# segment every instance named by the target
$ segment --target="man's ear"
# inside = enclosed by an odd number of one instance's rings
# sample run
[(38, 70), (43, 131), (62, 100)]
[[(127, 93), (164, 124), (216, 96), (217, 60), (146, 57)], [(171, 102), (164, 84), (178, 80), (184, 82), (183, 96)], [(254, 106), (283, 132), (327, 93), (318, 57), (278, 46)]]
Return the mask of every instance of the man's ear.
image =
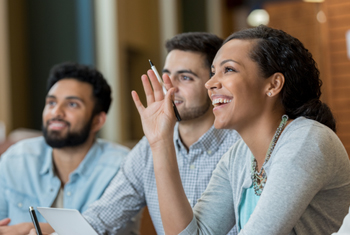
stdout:
[(285, 78), (283, 74), (279, 72), (277, 72), (268, 78), (269, 81), (268, 84), (266, 92), (266, 94), (268, 97), (272, 97), (278, 95), (281, 91), (283, 87), (285, 82)]
[(101, 112), (97, 114), (96, 113), (93, 119), (92, 125), (91, 127), (91, 131), (96, 133), (97, 132), (102, 128), (106, 120), (106, 114), (105, 112)]

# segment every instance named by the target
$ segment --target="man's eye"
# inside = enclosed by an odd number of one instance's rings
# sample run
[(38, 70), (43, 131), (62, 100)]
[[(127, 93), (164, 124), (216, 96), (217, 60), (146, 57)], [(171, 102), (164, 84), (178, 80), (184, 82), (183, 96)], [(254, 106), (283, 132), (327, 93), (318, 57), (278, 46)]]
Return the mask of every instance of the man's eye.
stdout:
[(69, 106), (74, 108), (79, 106), (78, 105), (78, 104), (74, 102), (69, 102)]
[(181, 75), (181, 79), (187, 81), (193, 80), (191, 77), (183, 75), (182, 77)]
[(47, 105), (52, 106), (53, 106), (57, 103), (54, 101), (49, 101), (48, 100)]

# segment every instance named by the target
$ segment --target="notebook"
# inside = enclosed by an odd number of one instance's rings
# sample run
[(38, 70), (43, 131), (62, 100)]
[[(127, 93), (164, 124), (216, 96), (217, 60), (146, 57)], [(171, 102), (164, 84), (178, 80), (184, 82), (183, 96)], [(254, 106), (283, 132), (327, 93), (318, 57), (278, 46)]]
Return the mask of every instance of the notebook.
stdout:
[(72, 234), (78, 235), (82, 234), (87, 235), (98, 235), (94, 229), (91, 226), (85, 219), (78, 210), (72, 209), (46, 208), (48, 207), (37, 207), (37, 209), (40, 213), (52, 227), (58, 235), (74, 235)]

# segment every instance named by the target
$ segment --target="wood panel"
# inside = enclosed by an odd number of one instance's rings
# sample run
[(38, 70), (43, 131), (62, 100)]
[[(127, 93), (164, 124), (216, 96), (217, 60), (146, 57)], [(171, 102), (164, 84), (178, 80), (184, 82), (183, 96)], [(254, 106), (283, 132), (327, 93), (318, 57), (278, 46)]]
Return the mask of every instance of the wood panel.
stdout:
[(348, 1), (350, 0), (326, 0), (327, 3), (328, 1), (330, 6), (335, 5), (341, 5), (345, 3), (345, 4), (350, 2)]
[(341, 27), (333, 28), (328, 30), (328, 36), (330, 41), (338, 39), (344, 37), (344, 31), (345, 33), (348, 29), (349, 31), (349, 27), (348, 27), (344, 26), (346, 27)]
[[(349, 119), (350, 113), (350, 111), (347, 109), (337, 110), (333, 109), (333, 113), (337, 121), (337, 122), (342, 123), (343, 123), (342, 126), (346, 125), (350, 125)], [(338, 130), (338, 132), (343, 133), (343, 131), (342, 130)], [(349, 143), (350, 145), (350, 142)]]
[(343, 143), (349, 155), (350, 152), (350, 61), (347, 55), (345, 35), (346, 35), (346, 31), (350, 30), (350, 1), (346, 0), (327, 0), (324, 4), (327, 10), (326, 15), (329, 22), (328, 27), (328, 32), (329, 44), (328, 49), (330, 52), (330, 56), (328, 61), (330, 65), (330, 71), (332, 83), (333, 96), (334, 100), (332, 108), (335, 117), (337, 121), (337, 132), (339, 137)]
[(321, 9), (319, 5), (302, 2), (283, 2), (277, 3), (267, 3), (264, 7), (268, 12), (270, 16), (270, 21), (269, 26), (281, 29), (299, 39), (312, 54), (317, 64), (321, 74), (321, 80), (323, 81), (322, 94), (322, 100), (329, 104), (331, 103), (330, 96), (331, 98), (331, 93), (329, 76), (329, 72), (324, 57), (328, 57), (329, 51), (324, 51), (324, 45), (327, 44), (325, 37), (321, 37), (324, 33), (323, 25), (317, 20), (317, 15)]
[[(346, 52), (346, 50), (344, 50), (345, 43), (341, 42), (330, 42), (329, 47), (331, 51), (330, 53), (339, 52)], [(345, 38), (345, 33), (344, 36)]]
[(155, 235), (157, 234), (155, 229), (153, 225), (153, 223), (149, 214), (148, 208), (146, 206), (143, 212), (142, 211), (142, 216), (140, 228), (140, 235)]
[(339, 15), (341, 16), (336, 15), (332, 17), (330, 17), (328, 18), (329, 22), (329, 26), (333, 28), (336, 28), (347, 27), (349, 23), (350, 16), (346, 15)]
[(347, 60), (348, 58), (347, 51), (342, 51), (338, 52), (332, 52), (330, 55), (330, 59), (332, 62), (333, 63), (340, 63)]
[(345, 86), (350, 86), (350, 80), (348, 75), (337, 75), (336, 77), (336, 74), (333, 78), (333, 84), (334, 88), (337, 88)]
[(335, 103), (334, 104), (333, 109), (338, 110), (347, 110), (350, 106), (350, 98), (348, 94), (345, 98), (343, 98), (337, 99)]

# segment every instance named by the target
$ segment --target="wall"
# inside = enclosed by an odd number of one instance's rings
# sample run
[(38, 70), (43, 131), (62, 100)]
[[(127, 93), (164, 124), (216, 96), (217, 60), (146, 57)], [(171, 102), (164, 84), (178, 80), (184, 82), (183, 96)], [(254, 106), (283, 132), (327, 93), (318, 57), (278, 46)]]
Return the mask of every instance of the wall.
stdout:
[(339, 137), (347, 150), (348, 154), (350, 154), (350, 60), (347, 56), (345, 35), (346, 31), (350, 30), (350, 1), (346, 0), (326, 0), (324, 6), (325, 11), (327, 18), (327, 54), (326, 58), (329, 65), (329, 73), (331, 77), (330, 90), (331, 99), (330, 102), (333, 113), (334, 112), (337, 122), (337, 132)]
[[(287, 2), (266, 4), (265, 8), (270, 15), (270, 26), (281, 29), (296, 37), (309, 49), (318, 65), (320, 70), (323, 83), (321, 99), (329, 105), (337, 121), (337, 133), (344, 145), (348, 153), (350, 153), (350, 61), (346, 53), (346, 47), (345, 34), (347, 30), (350, 30), (350, 2), (347, 0), (328, 0), (323, 3)], [(326, 15), (326, 21), (318, 21), (316, 17), (320, 17), (320, 10)]]
[(4, 35), (0, 39), (0, 119), (6, 127), (8, 131), (12, 126), (11, 118), (12, 119), (11, 113), (10, 86), (9, 55), (8, 46), (9, 48), (8, 27), (8, 21), (7, 17), (8, 5), (6, 1), (0, 1), (0, 35)]

